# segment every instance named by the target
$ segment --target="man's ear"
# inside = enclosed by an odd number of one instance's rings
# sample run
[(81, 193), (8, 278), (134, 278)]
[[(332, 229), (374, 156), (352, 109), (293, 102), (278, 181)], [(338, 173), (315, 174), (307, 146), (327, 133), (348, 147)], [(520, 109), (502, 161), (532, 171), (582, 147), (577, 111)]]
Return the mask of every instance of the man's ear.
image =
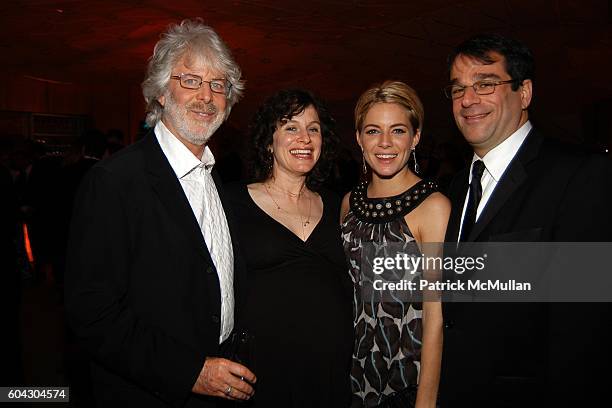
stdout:
[(165, 95), (163, 95), (159, 97), (158, 96), (157, 100), (163, 108), (165, 105)]
[(532, 81), (529, 79), (525, 79), (527, 80), (524, 80), (521, 86), (520, 93), (521, 91), (521, 102), (522, 108), (523, 110), (528, 108), (531, 102), (532, 96)]

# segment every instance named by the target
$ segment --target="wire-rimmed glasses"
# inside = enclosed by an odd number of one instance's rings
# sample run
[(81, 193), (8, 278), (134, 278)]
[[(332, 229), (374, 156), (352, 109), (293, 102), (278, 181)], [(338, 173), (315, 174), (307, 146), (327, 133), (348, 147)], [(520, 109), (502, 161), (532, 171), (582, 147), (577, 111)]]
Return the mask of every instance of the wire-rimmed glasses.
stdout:
[(171, 78), (174, 79), (179, 80), (181, 87), (194, 90), (199, 89), (203, 83), (207, 83), (209, 86), (211, 91), (219, 94), (228, 95), (232, 85), (228, 80), (224, 79), (213, 79), (209, 81), (205, 81), (201, 76), (193, 74), (184, 74), (172, 75)]
[(444, 92), (447, 97), (452, 100), (458, 99), (463, 97), (467, 88), (469, 87), (473, 88), (476, 94), (481, 95), (486, 95), (491, 94), (495, 92), (495, 87), (498, 85), (508, 84), (518, 82), (518, 79), (512, 79), (508, 80), (499, 81), (487, 80), (475, 81), (472, 85), (464, 85), (452, 84), (444, 87)]

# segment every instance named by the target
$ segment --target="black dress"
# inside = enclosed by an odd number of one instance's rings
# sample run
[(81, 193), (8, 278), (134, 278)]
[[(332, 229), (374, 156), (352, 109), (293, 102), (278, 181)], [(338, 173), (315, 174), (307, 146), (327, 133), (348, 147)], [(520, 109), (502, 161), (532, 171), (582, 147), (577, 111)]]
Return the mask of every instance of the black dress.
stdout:
[(257, 377), (256, 392), (251, 407), (347, 407), (350, 402), (350, 389), (349, 376), (353, 339), (352, 316), (352, 288), (340, 238), (339, 220), (339, 200), (330, 193), (321, 193), (324, 208), (321, 220), (305, 242), (258, 207), (250, 196), (245, 185), (235, 185), (227, 189), (237, 221), (237, 236), (247, 264), (248, 276), (245, 301), (240, 303), (238, 323), (255, 335), (255, 362), (253, 370)]

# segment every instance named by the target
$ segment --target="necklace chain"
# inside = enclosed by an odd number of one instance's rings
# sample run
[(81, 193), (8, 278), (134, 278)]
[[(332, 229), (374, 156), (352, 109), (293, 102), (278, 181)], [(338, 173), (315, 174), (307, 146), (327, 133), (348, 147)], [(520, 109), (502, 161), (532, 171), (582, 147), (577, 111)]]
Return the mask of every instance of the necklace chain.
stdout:
[[(299, 216), (299, 221), (302, 228), (302, 240), (306, 240), (306, 228), (310, 224), (311, 208), (312, 202), (310, 198), (308, 198), (308, 212), (305, 220), (301, 212), (299, 208), (299, 201), (302, 194), (303, 186), (297, 194), (293, 193), (274, 187), (276, 189), (292, 197), (297, 197), (298, 199), (296, 204), (296, 208)], [(270, 191), (270, 186), (265, 181), (263, 184), (268, 195), (278, 210), (284, 212), (289, 215), (291, 215), (287, 210), (283, 209), (273, 197)]]
[(291, 192), (280, 188), (270, 183), (265, 183), (263, 184), (267, 187), (265, 188), (271, 188), (278, 191), (286, 194), (290, 196), (291, 197), (298, 197), (302, 195), (302, 192), (304, 188), (304, 185), (301, 186), (299, 191), (296, 193)]

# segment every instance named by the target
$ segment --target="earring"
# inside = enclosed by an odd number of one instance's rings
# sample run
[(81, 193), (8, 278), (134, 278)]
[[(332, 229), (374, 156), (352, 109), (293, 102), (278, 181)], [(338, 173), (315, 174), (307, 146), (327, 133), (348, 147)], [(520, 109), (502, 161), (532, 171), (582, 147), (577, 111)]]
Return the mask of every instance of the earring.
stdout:
[(267, 162), (268, 160), (268, 165), (266, 166), (269, 173), (270, 175), (272, 172), (274, 159), (273, 152), (271, 148), (269, 148), (268, 151)]
[(420, 168), (417, 162), (416, 156), (416, 152), (415, 148), (412, 148), (412, 153), (414, 164), (414, 170), (415, 174), (418, 174), (420, 169)]
[(366, 175), (368, 170), (367, 171), (366, 161), (365, 163), (365, 158), (366, 157), (362, 156), (362, 171), (364, 175)]

